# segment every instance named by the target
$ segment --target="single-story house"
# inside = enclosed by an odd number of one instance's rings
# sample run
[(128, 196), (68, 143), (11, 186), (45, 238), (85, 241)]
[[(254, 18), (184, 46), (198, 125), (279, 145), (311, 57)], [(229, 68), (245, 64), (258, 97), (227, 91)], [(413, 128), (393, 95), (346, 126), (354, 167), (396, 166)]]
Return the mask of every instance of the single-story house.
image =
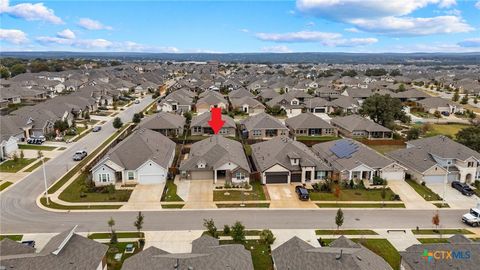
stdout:
[(330, 122), (332, 126), (338, 128), (339, 133), (347, 137), (352, 138), (365, 138), (370, 140), (377, 139), (393, 139), (393, 132), (389, 129), (376, 123), (361, 116), (355, 114), (342, 117), (337, 117), (333, 118)]
[(12, 136), (6, 136), (4, 137), (2, 133), (2, 138), (0, 142), (0, 161), (2, 161), (12, 156), (18, 149), (18, 142), (16, 138)]
[(267, 139), (278, 136), (288, 135), (288, 128), (281, 122), (276, 118), (268, 114), (264, 113), (259, 113), (241, 121), (242, 134), (245, 138), (252, 139)]
[(102, 159), (91, 169), (92, 179), (96, 186), (103, 186), (113, 184), (120, 182), (124, 184), (136, 183), (141, 184), (156, 184), (165, 183), (168, 175), (168, 170), (172, 165), (175, 154), (175, 150), (176, 144), (161, 133), (147, 129), (139, 129), (119, 143), (107, 152), (106, 156)]
[(406, 168), (393, 160), (382, 155), (376, 151), (357, 141), (350, 139), (343, 139), (316, 144), (311, 148), (323, 161), (334, 169), (333, 179), (338, 180), (368, 180), (372, 183), (374, 175), (387, 180), (392, 180), (396, 181), (405, 179), (405, 174)]
[(198, 114), (201, 114), (206, 112), (210, 112), (211, 108), (216, 107), (216, 108), (220, 108), (223, 110), (228, 110), (228, 101), (220, 94), (215, 92), (209, 91), (208, 92), (208, 93), (199, 99), (196, 104), (196, 110)]
[(441, 113), (446, 112), (451, 114), (456, 113), (462, 113), (464, 112), (464, 108), (452, 101), (438, 97), (430, 97), (417, 101), (418, 106), (422, 107), (426, 112), (433, 114), (437, 111)]
[[(194, 116), (191, 121), (190, 126), (191, 135), (213, 135), (214, 133), (212, 128), (210, 127), (209, 122), (211, 119), (211, 113), (207, 112), (199, 115)], [(235, 137), (236, 129), (236, 125), (234, 119), (227, 115), (222, 114), (221, 117), (224, 122), (224, 126), (220, 129), (218, 134), (226, 136), (231, 136)]]
[(102, 270), (107, 269), (107, 264), (106, 255), (108, 246), (75, 233), (76, 226), (59, 234), (50, 239), (40, 251), (36, 251), (36, 249), (19, 242), (6, 238), (0, 241), (0, 268), (5, 269), (27, 270), (36, 269), (91, 269)]
[(182, 115), (174, 114), (166, 112), (159, 112), (145, 119), (140, 123), (139, 128), (148, 129), (156, 131), (161, 133), (166, 136), (171, 137), (176, 137), (180, 136), (184, 133), (185, 119)]
[(264, 142), (257, 143), (252, 145), (252, 157), (256, 168), (261, 174), (261, 180), (263, 184), (281, 183), (285, 184), (295, 182), (308, 183), (328, 178), (332, 169), (319, 158), (304, 144), (289, 138), (285, 136), (281, 136)]
[(307, 110), (308, 111), (312, 113), (328, 113), (332, 112), (330, 110), (329, 102), (323, 98), (317, 97), (310, 99), (305, 103), (305, 107)]
[(244, 88), (240, 88), (232, 91), (228, 94), (228, 96), (230, 99), (234, 99), (248, 97), (254, 98), (255, 97), (251, 92)]
[(265, 107), (262, 103), (255, 99), (251, 97), (245, 97), (241, 98), (230, 98), (231, 104), (234, 110), (239, 110), (245, 113), (245, 114), (252, 115), (258, 114), (265, 111)]
[(177, 254), (168, 252), (153, 246), (146, 249), (126, 259), (122, 266), (122, 270), (133, 270), (170, 269), (186, 270), (190, 269), (209, 270), (224, 270), (228, 269), (249, 270), (254, 270), (250, 251), (240, 244), (227, 244), (221, 245), (217, 239), (207, 235), (204, 235), (192, 242), (192, 249), (191, 253), (181, 253)]
[(206, 180), (213, 179), (215, 184), (218, 180), (223, 180), (235, 183), (249, 182), (250, 168), (241, 143), (235, 140), (228, 139), (220, 135), (214, 135), (211, 137), (192, 144), (188, 158), (182, 161), (179, 168), (182, 179), (195, 180)]
[(331, 101), (327, 104), (327, 107), (330, 107), (329, 112), (338, 111), (345, 113), (357, 113), (360, 107), (360, 105), (357, 99), (347, 96), (340, 96), (340, 97)]
[[(360, 244), (354, 242), (346, 237), (342, 236), (330, 243), (330, 246), (320, 247), (315, 247), (303, 240), (295, 236), (272, 251), (272, 257), (274, 265), (274, 269), (279, 270), (291, 270), (295, 269), (310, 270), (326, 269), (331, 270), (394, 270), (383, 258)], [(418, 256), (422, 255), (419, 252)]]
[(336, 136), (337, 134), (336, 128), (331, 125), (321, 118), (311, 113), (302, 113), (302, 114), (286, 119), (285, 122), (286, 127), (290, 129), (291, 134), (298, 136)]
[(283, 109), (287, 114), (288, 115), (293, 115), (291, 116), (297, 115), (301, 113), (303, 108), (304, 108), (304, 104), (301, 102), (299, 98), (297, 98), (289, 93), (286, 93), (281, 95), (274, 98), (266, 103), (268, 107), (273, 107), (277, 106)]
[(191, 111), (193, 102), (193, 99), (189, 96), (179, 91), (175, 91), (159, 101), (157, 105), (157, 109), (158, 111), (169, 112), (173, 112), (182, 113), (186, 112)]

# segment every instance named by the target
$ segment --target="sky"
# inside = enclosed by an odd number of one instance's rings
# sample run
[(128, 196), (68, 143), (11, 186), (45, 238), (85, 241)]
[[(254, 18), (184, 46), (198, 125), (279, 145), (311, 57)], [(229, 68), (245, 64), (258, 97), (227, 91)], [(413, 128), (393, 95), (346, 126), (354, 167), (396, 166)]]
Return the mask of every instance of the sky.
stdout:
[(480, 52), (480, 0), (348, 0), (206, 1), (124, 1), (102, 0), (92, 1), (52, 0), (37, 1), (33, 0), (19, 1), (0, 0), (0, 51), (37, 51), (148, 52), (190, 53), (295, 52), (367, 52), (371, 53), (390, 52)]

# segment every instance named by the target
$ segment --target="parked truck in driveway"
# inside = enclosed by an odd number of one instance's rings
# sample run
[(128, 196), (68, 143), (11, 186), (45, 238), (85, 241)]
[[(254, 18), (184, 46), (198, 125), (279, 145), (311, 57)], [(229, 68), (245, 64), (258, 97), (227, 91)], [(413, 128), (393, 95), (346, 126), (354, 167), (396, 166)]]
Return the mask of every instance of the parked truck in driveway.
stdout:
[(478, 203), (476, 208), (471, 208), (469, 212), (469, 213), (466, 214), (462, 216), (462, 222), (463, 222), (473, 227), (478, 227), (480, 224), (480, 203)]

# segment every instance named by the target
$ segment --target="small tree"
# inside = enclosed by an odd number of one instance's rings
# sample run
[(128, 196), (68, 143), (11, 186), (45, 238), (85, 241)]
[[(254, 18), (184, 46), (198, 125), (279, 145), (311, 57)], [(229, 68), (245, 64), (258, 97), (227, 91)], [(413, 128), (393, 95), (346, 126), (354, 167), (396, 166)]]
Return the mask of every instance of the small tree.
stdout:
[(213, 237), (218, 238), (218, 234), (217, 229), (216, 227), (213, 219), (204, 219), (204, 221), (203, 225), (206, 229), (208, 234)]
[(276, 239), (273, 234), (271, 230), (265, 229), (266, 230), (262, 230), (262, 232), (260, 234), (260, 240), (264, 243), (268, 245), (272, 245)]
[(231, 235), (234, 241), (237, 242), (244, 242), (245, 240), (245, 228), (243, 224), (239, 221), (236, 221), (232, 227), (231, 228)]
[(86, 111), (85, 114), (84, 119), (89, 120), (90, 120), (90, 115), (89, 111)]
[(111, 235), (110, 244), (117, 244), (118, 242), (118, 238), (116, 232), (113, 230), (112, 229)]
[(142, 230), (144, 221), (144, 217), (141, 211), (139, 211), (136, 219), (134, 223), (134, 227), (135, 226), (137, 230), (139, 235), (140, 235), (140, 231)]
[(437, 212), (432, 218), (432, 224), (435, 225), (435, 231), (438, 232), (439, 232), (438, 229), (438, 227), (440, 223), (440, 218), (438, 212), (437, 210)]
[(337, 226), (337, 230), (339, 230), (339, 229), (343, 224), (344, 220), (344, 216), (343, 212), (340, 207), (337, 211), (335, 219), (335, 223)]
[(458, 89), (456, 89), (453, 96), (452, 97), (452, 101), (457, 102), (459, 99), (460, 98)]
[(185, 117), (187, 125), (188, 124), (189, 124), (192, 118), (192, 113), (188, 111), (184, 113), (183, 116)]
[(382, 205), (385, 206), (386, 191), (386, 187), (385, 184), (384, 184), (381, 191)]
[(421, 131), (420, 129), (416, 127), (413, 127), (407, 131), (407, 140), (414, 140), (419, 138), (421, 133)]
[(120, 129), (123, 125), (123, 124), (122, 120), (118, 117), (116, 117), (113, 122), (113, 127), (116, 129)]
[(110, 229), (112, 233), (114, 232), (113, 228), (115, 225), (115, 220), (111, 217), (108, 221), (107, 223), (110, 228)]
[(336, 201), (338, 204), (338, 200), (340, 196), (341, 191), (339, 186), (337, 185), (336, 184), (334, 191), (334, 196), (336, 197)]
[(229, 225), (225, 224), (223, 230), (224, 235), (230, 235), (231, 230)]
[(141, 119), (140, 115), (137, 113), (136, 113), (133, 115), (132, 122), (137, 124), (140, 123)]
[(19, 160), (18, 156), (16, 152), (15, 151), (12, 155), (12, 159), (14, 163), (17, 163)]
[(24, 151), (22, 150), (20, 150), (20, 159), (23, 160), (25, 156), (24, 155)]
[(460, 102), (460, 104), (464, 104), (462, 105), (468, 104), (468, 102), (469, 98), (468, 93), (464, 95)]
[(478, 104), (478, 98), (476, 95), (473, 100), (474, 105), (475, 104)]

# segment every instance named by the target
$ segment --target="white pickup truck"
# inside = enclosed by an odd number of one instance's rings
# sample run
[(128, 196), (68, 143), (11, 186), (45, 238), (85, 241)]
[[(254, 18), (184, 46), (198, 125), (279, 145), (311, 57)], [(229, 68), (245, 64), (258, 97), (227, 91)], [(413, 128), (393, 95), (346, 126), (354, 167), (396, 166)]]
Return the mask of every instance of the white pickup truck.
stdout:
[(471, 208), (469, 213), (466, 214), (462, 216), (462, 222), (463, 222), (471, 226), (476, 227), (480, 225), (480, 204), (475, 208)]

